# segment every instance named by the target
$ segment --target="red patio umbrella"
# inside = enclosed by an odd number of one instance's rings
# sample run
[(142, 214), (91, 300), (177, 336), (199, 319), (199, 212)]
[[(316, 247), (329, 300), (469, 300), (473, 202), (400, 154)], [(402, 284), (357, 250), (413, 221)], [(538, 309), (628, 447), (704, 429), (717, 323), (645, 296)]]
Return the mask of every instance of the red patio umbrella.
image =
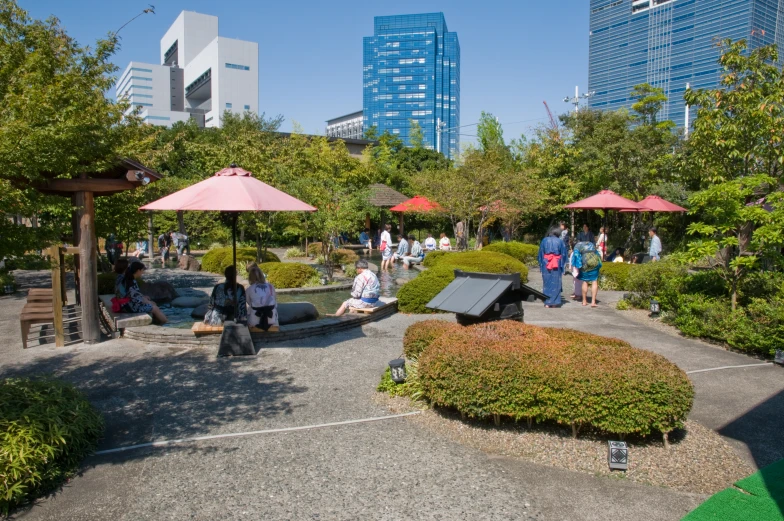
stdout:
[(418, 195), (404, 202), (390, 208), (390, 211), (395, 212), (426, 212), (440, 210), (441, 206), (437, 203), (431, 201), (425, 197)]
[(642, 211), (661, 212), (687, 212), (688, 210), (664, 199), (656, 195), (650, 195), (638, 203), (646, 209)]
[(613, 210), (633, 210), (640, 211), (645, 209), (640, 204), (618, 195), (614, 192), (610, 190), (603, 190), (594, 195), (571, 204), (565, 206), (565, 208), (574, 209), (590, 209)]
[(232, 214), (232, 236), (233, 264), (236, 271), (236, 225), (239, 212), (278, 211), (297, 211), (312, 212), (318, 209), (301, 201), (254, 178), (251, 173), (232, 164), (229, 168), (225, 168), (207, 179), (141, 207), (140, 210), (172, 210), (176, 211), (187, 210), (228, 212)]

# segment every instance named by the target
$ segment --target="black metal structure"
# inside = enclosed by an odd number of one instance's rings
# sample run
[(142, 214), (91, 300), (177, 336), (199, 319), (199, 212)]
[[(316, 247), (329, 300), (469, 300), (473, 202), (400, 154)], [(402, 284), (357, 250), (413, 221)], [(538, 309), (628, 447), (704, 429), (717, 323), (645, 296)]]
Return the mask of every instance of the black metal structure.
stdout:
[(519, 273), (509, 274), (494, 274), (470, 272), (455, 270), (455, 279), (442, 291), (426, 305), (427, 308), (456, 313), (458, 323), (465, 325), (498, 320), (523, 320), (524, 315), (522, 301), (532, 302), (538, 299), (545, 301), (548, 296), (537, 290), (521, 283)]

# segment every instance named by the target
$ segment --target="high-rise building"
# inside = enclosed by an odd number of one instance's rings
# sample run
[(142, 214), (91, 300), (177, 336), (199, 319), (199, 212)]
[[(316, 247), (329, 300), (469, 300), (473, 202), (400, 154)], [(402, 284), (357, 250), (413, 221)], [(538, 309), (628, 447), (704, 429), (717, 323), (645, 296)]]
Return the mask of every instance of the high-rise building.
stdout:
[(722, 51), (716, 44), (727, 38), (734, 40), (746, 39), (750, 48), (776, 43), (784, 51), (784, 0), (591, 0), (589, 48), (589, 91), (595, 91), (589, 102), (591, 107), (604, 110), (613, 110), (631, 105), (630, 93), (635, 85), (645, 83), (662, 88), (669, 99), (659, 119), (673, 119), (680, 127), (684, 125), (685, 108), (683, 96), (687, 83), (692, 88), (712, 88), (718, 86), (722, 70), (717, 62)]
[(218, 17), (187, 11), (182, 11), (160, 42), (160, 64), (131, 62), (121, 75), (116, 87), (116, 96), (129, 99), (132, 105), (129, 111), (139, 107), (144, 120), (152, 124), (170, 126), (174, 123), (192, 118), (202, 127), (219, 127), (224, 110), (239, 114), (247, 111), (258, 112), (258, 43), (226, 38), (218, 36)]
[(459, 154), (460, 96), (460, 51), (457, 33), (448, 31), (443, 13), (374, 17), (374, 35), (363, 38), (363, 109), (364, 131), (375, 125), (379, 134), (387, 131), (409, 144), (409, 134), (413, 119), (422, 127), (424, 144), (427, 148), (440, 149), (446, 157), (455, 158)]
[(364, 135), (363, 130), (363, 110), (349, 114), (328, 120), (327, 119), (326, 134), (329, 137), (356, 139), (363, 139)]

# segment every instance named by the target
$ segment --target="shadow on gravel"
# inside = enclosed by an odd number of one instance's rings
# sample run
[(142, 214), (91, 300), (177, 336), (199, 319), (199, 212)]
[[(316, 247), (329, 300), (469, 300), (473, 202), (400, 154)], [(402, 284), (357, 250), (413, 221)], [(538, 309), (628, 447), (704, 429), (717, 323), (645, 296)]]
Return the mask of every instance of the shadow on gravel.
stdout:
[[(294, 407), (289, 399), (291, 395), (306, 392), (308, 388), (294, 384), (294, 377), (286, 369), (264, 366), (261, 358), (247, 359), (218, 359), (203, 353), (190, 352), (177, 356), (154, 356), (147, 358), (126, 360), (114, 357), (77, 365), (74, 354), (65, 354), (27, 364), (3, 367), (0, 376), (27, 376), (49, 374), (75, 384), (104, 415), (107, 430), (98, 450), (144, 443), (156, 440), (199, 436), (231, 422), (257, 421), (261, 418), (291, 414)], [(143, 451), (130, 451), (121, 460), (147, 457), (150, 453)]]

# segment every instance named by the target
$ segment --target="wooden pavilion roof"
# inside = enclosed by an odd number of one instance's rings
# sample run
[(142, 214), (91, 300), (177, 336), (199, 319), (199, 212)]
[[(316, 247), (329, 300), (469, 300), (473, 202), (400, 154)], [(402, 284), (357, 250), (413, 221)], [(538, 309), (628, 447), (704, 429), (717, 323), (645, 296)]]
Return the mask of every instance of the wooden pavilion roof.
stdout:
[(367, 201), (373, 206), (383, 208), (390, 208), (409, 200), (409, 198), (401, 193), (383, 184), (377, 184), (369, 185), (370, 195)]
[(94, 192), (95, 196), (109, 195), (138, 187), (143, 185), (142, 181), (137, 178), (137, 173), (153, 182), (159, 180), (163, 177), (155, 171), (131, 159), (125, 158), (119, 160), (113, 167), (100, 172), (90, 173), (84, 178), (59, 178), (47, 180), (35, 188), (42, 193), (53, 195), (70, 196), (75, 192), (80, 191)]

